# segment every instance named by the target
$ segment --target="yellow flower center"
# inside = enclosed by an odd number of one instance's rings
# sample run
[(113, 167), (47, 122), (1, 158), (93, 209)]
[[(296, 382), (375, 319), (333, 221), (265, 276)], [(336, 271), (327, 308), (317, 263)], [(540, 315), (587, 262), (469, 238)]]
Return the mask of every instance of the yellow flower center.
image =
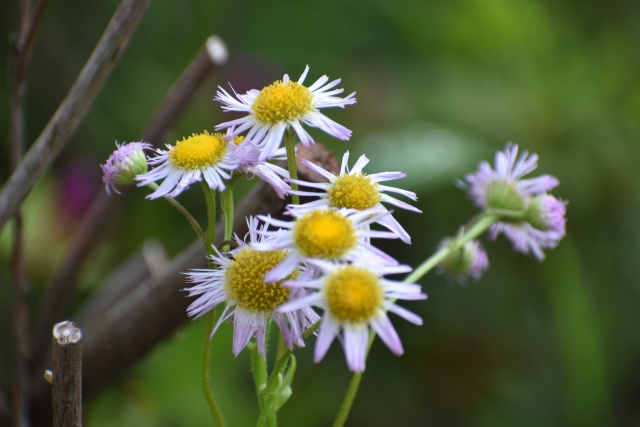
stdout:
[(285, 250), (259, 251), (248, 248), (244, 248), (236, 254), (226, 270), (226, 277), (225, 288), (230, 300), (234, 301), (241, 307), (252, 312), (268, 312), (274, 310), (288, 299), (291, 290), (281, 285), (284, 280), (291, 280), (296, 278), (298, 274), (297, 270), (281, 281), (267, 284), (264, 280), (264, 275), (282, 261), (287, 255)]
[(200, 169), (214, 165), (221, 160), (227, 149), (228, 144), (221, 133), (217, 133), (212, 135), (206, 131), (201, 134), (196, 134), (177, 142), (175, 146), (169, 151), (169, 159), (174, 166), (181, 169), (189, 169), (187, 170)]
[(366, 268), (353, 265), (347, 265), (336, 270), (328, 275), (324, 289), (328, 309), (332, 316), (340, 321), (345, 322), (361, 323), (369, 320), (380, 310), (384, 297), (384, 293), (377, 276)]
[(244, 140), (244, 136), (236, 136), (235, 138), (234, 136), (233, 143), (237, 146), (239, 146)]
[(332, 210), (316, 210), (306, 214), (297, 220), (293, 232), (297, 248), (306, 256), (315, 258), (328, 259), (339, 259), (356, 246), (357, 242), (356, 230), (351, 221), (339, 212)]
[(337, 208), (350, 208), (360, 210), (364, 210), (375, 206), (380, 203), (381, 197), (377, 183), (372, 183), (371, 178), (365, 175), (352, 175), (344, 174), (336, 179), (328, 191), (328, 197), (330, 205)]
[(252, 108), (257, 119), (262, 122), (270, 125), (274, 125), (283, 121), (289, 121), (298, 119), (313, 109), (313, 97), (308, 88), (295, 82), (289, 81), (288, 82), (276, 81), (276, 82), (262, 89), (253, 104)]

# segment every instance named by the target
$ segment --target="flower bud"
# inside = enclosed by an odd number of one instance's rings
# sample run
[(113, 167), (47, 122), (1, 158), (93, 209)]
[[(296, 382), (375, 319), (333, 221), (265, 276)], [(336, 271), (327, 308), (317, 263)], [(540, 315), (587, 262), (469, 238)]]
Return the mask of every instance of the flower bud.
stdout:
[[(478, 241), (473, 240), (451, 252), (447, 256), (440, 265), (440, 269), (452, 277), (457, 281), (461, 283), (465, 281), (470, 276), (477, 281), (488, 268), (489, 264), (487, 254)], [(441, 248), (445, 247), (451, 242), (448, 238), (441, 243)]]
[(116, 193), (121, 194), (115, 185), (128, 186), (136, 184), (135, 177), (139, 174), (143, 174), (147, 172), (147, 161), (143, 150), (152, 148), (151, 144), (142, 142), (131, 142), (133, 143), (119, 145), (116, 143), (117, 149), (113, 152), (104, 165), (101, 165), (103, 172), (103, 180), (107, 194), (110, 194), (110, 189), (113, 189)]
[(566, 210), (565, 203), (546, 193), (542, 193), (534, 198), (527, 207), (525, 215), (525, 219), (535, 228), (542, 231), (554, 231), (564, 235), (565, 231), (565, 225), (566, 221), (565, 216)]

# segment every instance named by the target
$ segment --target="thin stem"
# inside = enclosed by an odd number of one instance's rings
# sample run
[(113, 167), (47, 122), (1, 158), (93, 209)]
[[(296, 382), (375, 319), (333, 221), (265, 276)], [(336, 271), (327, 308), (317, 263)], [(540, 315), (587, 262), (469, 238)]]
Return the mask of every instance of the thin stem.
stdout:
[(207, 210), (207, 232), (206, 236), (205, 243), (207, 254), (211, 255), (213, 252), (213, 248), (216, 225), (216, 210), (215, 191), (210, 189), (205, 181), (201, 181), (202, 186), (205, 198)]
[[(297, 179), (296, 153), (295, 152), (295, 134), (292, 128), (288, 128), (284, 136), (284, 141), (287, 154), (287, 161), (289, 174), (291, 179)], [(299, 196), (293, 192), (291, 195), (293, 204), (299, 204)], [(298, 186), (294, 183), (290, 183), (292, 191), (298, 191)]]
[[(215, 316), (215, 309), (212, 309), (207, 316), (207, 329), (205, 332), (205, 341), (204, 345), (202, 369), (202, 384), (204, 394), (213, 416), (217, 424), (221, 427), (225, 425), (221, 412), (214, 398), (209, 379), (209, 359), (211, 342), (210, 339), (210, 334), (212, 330)], [(206, 203), (207, 213), (207, 233), (204, 240), (207, 254), (209, 255), (213, 254), (213, 247), (216, 225), (216, 210), (215, 191), (209, 188), (205, 181), (201, 181)], [(211, 260), (207, 261), (211, 264)]]
[(209, 375), (210, 370), (209, 366), (211, 342), (210, 337), (211, 329), (212, 331), (215, 315), (215, 309), (212, 309), (207, 316), (207, 323), (205, 331), (205, 335), (201, 375), (203, 392), (217, 425), (221, 427), (226, 426), (220, 410), (215, 400), (210, 386)]
[(451, 240), (450, 243), (435, 253), (420, 265), (409, 275), (404, 280), (405, 283), (415, 283), (445, 259), (449, 254), (480, 235), (489, 228), (489, 226), (495, 222), (497, 217), (493, 215), (484, 215), (474, 222), (457, 237)]
[[(173, 198), (166, 196), (165, 195), (164, 200), (166, 201), (185, 217), (185, 218), (190, 224), (197, 236), (206, 244), (207, 240), (205, 235), (203, 231), (195, 218), (191, 215), (187, 209)], [(146, 186), (154, 191), (158, 189), (158, 185), (154, 183), (151, 183)]]
[[(223, 213), (224, 219), (224, 236), (223, 241), (228, 242), (232, 239), (232, 235), (234, 223), (234, 198), (233, 194), (234, 182), (230, 181), (227, 186), (225, 190), (221, 194), (221, 209)], [(229, 250), (229, 245), (226, 243), (222, 250)]]
[(254, 382), (259, 404), (260, 414), (257, 423), (257, 427), (270, 427), (276, 425), (275, 405), (271, 402), (273, 401), (272, 390), (267, 388), (267, 366), (265, 358), (261, 355), (255, 342), (248, 345), (251, 351), (251, 365)]
[[(356, 396), (364, 371), (359, 372), (354, 372), (341, 407), (334, 423), (334, 427), (341, 427), (345, 424)], [(371, 347), (375, 337), (375, 334), (372, 330), (369, 335), (369, 340), (367, 348), (367, 355)]]
[[(272, 388), (277, 380), (277, 373), (281, 371), (285, 363), (286, 363), (292, 352), (292, 350), (285, 346), (285, 349), (282, 353), (278, 358), (267, 383), (267, 389)], [(307, 338), (317, 330), (320, 327), (321, 319), (307, 329), (303, 334), (303, 340)]]

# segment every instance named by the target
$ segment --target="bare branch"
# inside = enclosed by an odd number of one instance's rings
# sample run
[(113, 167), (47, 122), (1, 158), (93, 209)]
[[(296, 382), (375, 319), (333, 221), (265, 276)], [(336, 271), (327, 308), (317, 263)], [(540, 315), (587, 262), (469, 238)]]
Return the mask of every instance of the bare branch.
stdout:
[(55, 325), (52, 332), (53, 338), (52, 354), (53, 370), (52, 388), (53, 392), (53, 427), (81, 427), (83, 423), (82, 398), (82, 333), (75, 323), (68, 321), (64, 321)]
[(77, 79), (51, 119), (27, 153), (17, 169), (11, 176), (0, 193), (0, 230), (18, 209), (22, 201), (68, 142), (89, 109), (100, 89), (123, 52), (151, 0), (122, 0), (91, 56), (80, 73)]

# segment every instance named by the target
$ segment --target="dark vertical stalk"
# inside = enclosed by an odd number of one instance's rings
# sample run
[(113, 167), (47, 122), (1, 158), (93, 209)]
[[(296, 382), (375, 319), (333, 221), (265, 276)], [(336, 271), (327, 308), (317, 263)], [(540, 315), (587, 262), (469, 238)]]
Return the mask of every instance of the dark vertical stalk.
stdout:
[(82, 388), (82, 333), (75, 323), (68, 321), (64, 321), (55, 325), (53, 329), (53, 343), (52, 352), (53, 374), (52, 382), (53, 388), (53, 427), (83, 427)]

